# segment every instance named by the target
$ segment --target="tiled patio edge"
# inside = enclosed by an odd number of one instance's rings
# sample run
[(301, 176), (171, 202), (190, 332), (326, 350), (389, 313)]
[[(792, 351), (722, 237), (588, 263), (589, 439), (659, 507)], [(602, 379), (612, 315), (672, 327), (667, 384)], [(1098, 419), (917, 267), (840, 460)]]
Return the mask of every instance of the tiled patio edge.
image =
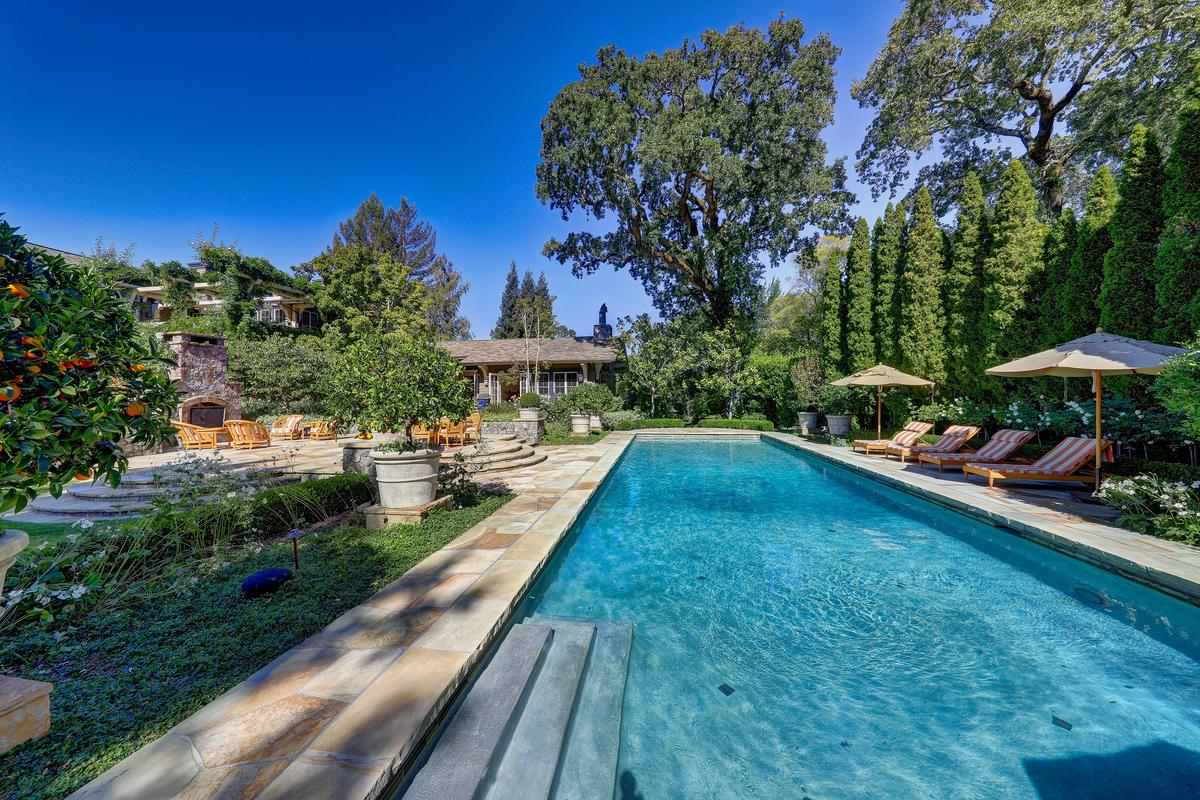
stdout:
[[(634, 433), (615, 433), (585, 450), (603, 454), (544, 511), (535, 493), (523, 494), (353, 609), (71, 795), (75, 800), (112, 800), (233, 797), (239, 798), (373, 800), (382, 796), (420, 746), (450, 700), (464, 686), (583, 509), (634, 438)], [(520, 513), (524, 500), (536, 510)]]
[[(1039, 515), (1036, 510), (1018, 511), (982, 496), (987, 488), (976, 484), (968, 494), (959, 484), (940, 482), (933, 474), (923, 475), (913, 465), (903, 471), (890, 471), (875, 463), (883, 459), (857, 456), (846, 449), (811, 443), (791, 434), (765, 433), (765, 437), (885, 484), (984, 521), (1005, 527), (1020, 535), (1077, 558), (1121, 574), (1192, 603), (1200, 604), (1200, 549), (1093, 522), (1058, 522)], [(1019, 504), (1019, 497), (1010, 500)]]

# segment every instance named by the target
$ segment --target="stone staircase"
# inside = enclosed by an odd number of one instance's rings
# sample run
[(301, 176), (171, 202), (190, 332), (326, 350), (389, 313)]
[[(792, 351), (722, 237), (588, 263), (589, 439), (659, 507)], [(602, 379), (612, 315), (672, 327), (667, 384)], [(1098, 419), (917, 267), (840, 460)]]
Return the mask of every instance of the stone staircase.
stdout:
[(448, 724), (426, 762), (412, 780), (403, 796), (404, 800), (590, 800), (615, 796), (623, 699), (633, 636), (633, 624), (537, 616), (513, 627)]
[(459, 452), (466, 460), (473, 473), (477, 475), (487, 475), (534, 465), (546, 460), (546, 455), (510, 435), (504, 436), (490, 436), (482, 442), (462, 448)]

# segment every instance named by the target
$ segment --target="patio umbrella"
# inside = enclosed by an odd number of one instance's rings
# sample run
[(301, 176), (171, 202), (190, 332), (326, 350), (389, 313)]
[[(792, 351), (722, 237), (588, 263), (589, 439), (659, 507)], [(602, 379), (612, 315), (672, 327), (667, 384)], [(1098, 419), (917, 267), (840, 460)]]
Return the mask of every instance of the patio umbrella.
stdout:
[(932, 382), (918, 377), (907, 374), (883, 364), (877, 365), (832, 382), (833, 386), (875, 386), (877, 390), (877, 436), (881, 439), (882, 393), (882, 388), (886, 386), (933, 386)]
[(1095, 392), (1095, 483), (1097, 490), (1100, 486), (1102, 425), (1102, 376), (1107, 375), (1153, 374), (1161, 372), (1170, 358), (1188, 353), (1185, 349), (1109, 334), (1099, 327), (1095, 333), (1019, 359), (986, 370), (987, 374), (1008, 377), (1036, 377), (1040, 376), (1093, 377)]

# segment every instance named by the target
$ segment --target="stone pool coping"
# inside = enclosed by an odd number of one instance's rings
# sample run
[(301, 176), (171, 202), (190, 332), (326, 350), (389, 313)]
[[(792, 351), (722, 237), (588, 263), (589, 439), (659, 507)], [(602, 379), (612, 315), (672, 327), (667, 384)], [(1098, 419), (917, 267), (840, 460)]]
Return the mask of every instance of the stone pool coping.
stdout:
[(915, 472), (893, 461), (854, 455), (845, 449), (811, 443), (790, 434), (695, 428), (616, 432), (588, 447), (551, 448), (569, 463), (530, 468), (521, 493), (502, 508), (334, 622), (76, 792), (73, 798), (330, 798), (373, 800), (383, 795), (420, 750), (450, 702), (468, 681), (601, 483), (636, 436), (760, 436), (1007, 529), (1192, 600), (1200, 599), (1200, 550), (1090, 522), (1055, 520), (1045, 510), (994, 490)]

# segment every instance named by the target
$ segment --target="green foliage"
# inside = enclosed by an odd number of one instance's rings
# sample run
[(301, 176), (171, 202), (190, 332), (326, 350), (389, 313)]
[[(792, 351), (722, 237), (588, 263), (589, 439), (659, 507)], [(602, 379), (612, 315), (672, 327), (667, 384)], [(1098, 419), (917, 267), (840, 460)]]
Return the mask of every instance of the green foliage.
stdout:
[(248, 602), (241, 599), (239, 584), (249, 572), (268, 567), (291, 566), (292, 542), (241, 550), (224, 566), (184, 562), (183, 590), (130, 608), (105, 610), (83, 618), (69, 636), (58, 637), (33, 627), (6, 637), (0, 645), (0, 671), (55, 683), (54, 725), (47, 735), (0, 757), (0, 796), (20, 800), (67, 795), (246, 678), (285, 651), (298, 644), (497, 510), (512, 496), (489, 496), (472, 508), (436, 511), (419, 525), (372, 531), (353, 526), (309, 535), (300, 540), (301, 574), (273, 595)]
[(267, 415), (301, 414), (318, 414), (325, 410), (326, 387), (331, 360), (329, 354), (314, 337), (296, 337), (274, 334), (261, 339), (235, 338), (227, 340), (229, 376), (242, 386), (243, 416), (254, 418)]
[(765, 262), (775, 264), (816, 244), (811, 229), (832, 229), (845, 223), (844, 169), (840, 161), (829, 164), (822, 132), (833, 121), (835, 46), (822, 34), (805, 43), (801, 21), (778, 19), (762, 31), (738, 25), (723, 33), (711, 30), (675, 49), (637, 59), (611, 45), (599, 51), (596, 64), (580, 66), (580, 79), (559, 91), (542, 122), (542, 160), (537, 169), (537, 196), (568, 219), (576, 212), (611, 221), (608, 232), (576, 231), (547, 243), (544, 252), (581, 275), (612, 266), (630, 268), (664, 318), (699, 312), (717, 329), (739, 317), (751, 317), (762, 298), (760, 282)]
[[(1161, 156), (1156, 137), (1142, 125), (1134, 126), (1124, 157), (1117, 200), (1110, 226), (1113, 245), (1104, 258), (1103, 279), (1100, 295), (1100, 324), (1109, 332), (1138, 339), (1150, 339), (1156, 334), (1156, 293), (1154, 283), (1154, 263), (1158, 241), (1163, 225), (1162, 187), (1165, 181)], [(1183, 298), (1174, 298), (1173, 302), (1179, 303)]]
[(526, 392), (521, 394), (518, 400), (518, 406), (521, 408), (541, 408), (541, 397), (535, 392)]
[(1161, 374), (1157, 377), (1154, 388), (1155, 392), (1163, 406), (1181, 417), (1180, 429), (1193, 441), (1200, 441), (1200, 340), (1191, 345), (1189, 353), (1170, 360)]
[(548, 282), (543, 272), (535, 283), (531, 272), (527, 270), (522, 281), (518, 283), (516, 262), (512, 261), (500, 303), (500, 314), (491, 333), (492, 339), (519, 338), (530, 336), (557, 337), (574, 336), (574, 331), (560, 324), (553, 312), (553, 303), (556, 298), (549, 293)]
[[(198, 258), (211, 274), (210, 280), (216, 283), (222, 300), (221, 309), (227, 331), (244, 336), (259, 327), (256, 316), (262, 297), (266, 296), (271, 284), (291, 286), (293, 277), (275, 268), (264, 258), (246, 256), (235, 246), (206, 241), (196, 244)], [(172, 290), (185, 308), (190, 301), (190, 287), (176, 287)], [(177, 262), (168, 262), (170, 271), (184, 277), (176, 267)], [(166, 275), (171, 283), (176, 279)], [(186, 291), (188, 299), (183, 299)]]
[(1079, 237), (1079, 226), (1073, 210), (1064, 208), (1049, 229), (1043, 244), (1042, 256), (1045, 267), (1044, 286), (1030, 338), (1038, 347), (1045, 349), (1076, 337), (1070, 333), (1066, 324), (1065, 299), (1069, 294), (1074, 294), (1075, 287), (1070, 281), (1072, 259)]
[[(755, 349), (750, 355), (745, 368), (742, 390), (745, 408), (754, 410), (781, 425), (791, 424), (799, 410), (799, 394), (793, 378), (794, 359), (787, 356), (768, 354)], [(743, 419), (749, 414), (741, 414)]]
[(703, 418), (697, 422), (697, 427), (745, 429), (761, 431), (774, 431), (774, 426), (769, 420), (751, 419), (742, 418), (738, 419), (713, 418)]
[(1105, 472), (1114, 475), (1130, 477), (1141, 475), (1152, 475), (1165, 480), (1191, 485), (1200, 481), (1200, 467), (1182, 463), (1156, 460), (1131, 459), (1120, 459), (1106, 466)]
[(136, 249), (133, 244), (119, 251), (114, 243), (105, 244), (103, 238), (97, 238), (92, 250), (85, 258), (85, 265), (96, 271), (107, 281), (111, 283), (123, 282), (139, 286), (151, 285), (154, 281), (147, 267), (153, 263), (148, 261), (141, 266), (135, 265), (133, 260)]
[(1151, 474), (1144, 474), (1133, 477), (1105, 479), (1097, 493), (1097, 498), (1120, 511), (1119, 524), (1124, 527), (1166, 539), (1191, 544), (1200, 544), (1200, 494), (1193, 485), (1170, 480)]
[(978, 377), (977, 369), (982, 348), (978, 322), (983, 305), (983, 266), (989, 246), (988, 211), (982, 187), (975, 173), (970, 171), (964, 176), (956, 227), (952, 240), (950, 264), (945, 280), (945, 316), (946, 370), (949, 383), (956, 387), (969, 387)]
[(846, 332), (847, 370), (852, 373), (876, 365), (876, 348), (872, 328), (872, 307), (873, 301), (871, 239), (870, 229), (866, 219), (860, 217), (856, 223), (847, 253), (846, 305)]
[(360, 431), (405, 431), (405, 441), (411, 442), (411, 426), (419, 422), (430, 426), (444, 416), (460, 419), (468, 415), (473, 407), (469, 387), (461, 377), (461, 363), (430, 339), (383, 333), (368, 328), (360, 331), (357, 338), (345, 344), (334, 354), (328, 398), (330, 415), (341, 426), (356, 425)]
[(518, 338), (522, 335), (521, 327), (517, 318), (517, 304), (520, 296), (518, 278), (517, 266), (514, 259), (510, 264), (500, 302), (500, 312), (495, 326), (490, 333), (491, 339), (505, 339)]
[(1061, 320), (1058, 330), (1060, 341), (1066, 341), (1092, 333), (1099, 324), (1100, 314), (1099, 300), (1104, 271), (1105, 256), (1113, 244), (1109, 227), (1117, 200), (1116, 180), (1106, 166), (1102, 166), (1089, 186), (1083, 217), (1080, 221), (1077, 240), (1066, 281), (1062, 287), (1059, 302)]
[(617, 430), (630, 430), (664, 428), (681, 428), (685, 426), (684, 420), (671, 418), (653, 418), (649, 419), (644, 419), (626, 420), (617, 422), (613, 429)]
[(1163, 211), (1165, 222), (1154, 266), (1157, 285), (1158, 340), (1173, 343), (1187, 341), (1200, 330), (1200, 79), (1196, 80), (1190, 92), (1189, 100), (1179, 113), (1174, 141), (1165, 167), (1166, 181), (1163, 191)]
[[(447, 257), (437, 250), (437, 235), (429, 223), (421, 219), (417, 210), (406, 198), (402, 198), (398, 208), (386, 208), (378, 196), (372, 192), (351, 218), (341, 224), (326, 255), (345, 247), (362, 248), (374, 254), (380, 263), (389, 263), (406, 267), (406, 279), (422, 286), (424, 319), (440, 338), (457, 339), (469, 337), (470, 327), (467, 319), (459, 315), (460, 300), (469, 287)], [(411, 300), (409, 287), (404, 283), (398, 285), (386, 279), (372, 291), (398, 290), (390, 304), (399, 307), (407, 306)], [(312, 278), (314, 270), (312, 264), (302, 271)]]
[(923, 186), (915, 196), (912, 223), (907, 242), (901, 284), (901, 320), (899, 343), (901, 369), (937, 383), (943, 383), (946, 378), (945, 316), (942, 301), (945, 256), (942, 236), (933, 214), (931, 194)]
[(196, 312), (197, 305), (192, 286), (199, 279), (194, 271), (177, 261), (168, 261), (157, 264), (147, 261), (143, 267), (154, 284), (162, 287), (162, 300), (164, 305), (172, 310), (172, 319), (183, 318)]
[(641, 420), (643, 417), (641, 413), (635, 410), (621, 409), (602, 413), (602, 423), (605, 429), (610, 430), (616, 430), (618, 425), (623, 423)]
[(686, 320), (676, 320), (666, 323), (651, 322), (648, 315), (642, 314), (635, 318), (624, 318), (618, 324), (618, 340), (624, 350), (625, 368), (621, 378), (626, 390), (638, 397), (648, 398), (648, 411), (652, 417), (662, 408), (674, 407), (686, 390), (685, 375), (697, 368)]
[(978, 165), (993, 162), (1013, 145), (1020, 146), (1039, 173), (1038, 183), (1050, 213), (1057, 215), (1063, 201), (1064, 179), (1077, 166), (1116, 155), (1132, 120), (1147, 120), (1158, 126), (1170, 120), (1200, 57), (1196, 44), (1200, 10), (1193, 5), (1176, 2), (1130, 4), (1121, 0), (1048, 0), (1034, 4), (1022, 0), (941, 1), (909, 0), (864, 79), (854, 83), (850, 93), (862, 106), (877, 109), (858, 153), (858, 173), (877, 193), (900, 186), (909, 176), (909, 163), (934, 147), (957, 157), (921, 170), (917, 183), (926, 184), (943, 166), (960, 169), (964, 160)]
[(516, 420), (518, 416), (517, 408), (511, 403), (500, 402), (502, 403), (490, 403), (482, 408), (481, 412), (483, 420), (509, 421)]
[(1029, 291), (1037, 274), (1045, 268), (1040, 257), (1046, 229), (1037, 221), (1037, 201), (1027, 171), (1019, 160), (1013, 160), (1003, 174), (992, 220), (992, 248), (984, 263), (984, 302), (980, 328), (983, 341), (983, 359), (975, 373), (981, 376), (986, 368), (997, 365), (1008, 358), (1029, 354), (1032, 344), (1023, 340), (1026, 316), (1036, 312)]
[(362, 331), (373, 329), (388, 333), (416, 334), (428, 328), (429, 298), (426, 288), (414, 275), (411, 267), (396, 260), (390, 253), (377, 251), (358, 245), (347, 245), (334, 248), (313, 260), (307, 268), (318, 279), (311, 287), (313, 297), (327, 329), (349, 337), (359, 336)]
[(585, 435), (573, 435), (567, 430), (548, 430), (546, 434), (540, 441), (541, 445), (589, 445), (597, 443), (606, 438), (610, 431), (592, 431)]
[(16, 229), (0, 217), (0, 258), (6, 283), (0, 287), (0, 404), (5, 422), (0, 427), (0, 511), (22, 508), (41, 491), (49, 490), (56, 498), (76, 474), (91, 474), (116, 486), (128, 463), (120, 442), (154, 446), (173, 437), (169, 419), (178, 397), (165, 370), (171, 359), (143, 336), (126, 302), (89, 266), (71, 266), (60, 258), (29, 246)]
[(905, 206), (888, 203), (882, 221), (877, 221), (874, 231), (873, 251), (874, 293), (873, 320), (873, 334), (877, 349), (877, 360), (884, 363), (895, 364), (900, 362), (899, 343), (901, 297), (900, 290), (900, 276), (903, 270), (905, 219), (907, 213)]
[(571, 413), (599, 414), (608, 411), (615, 411), (622, 405), (605, 384), (589, 382), (580, 384), (569, 389), (559, 398), (559, 402), (564, 403)]
[(847, 359), (844, 322), (846, 315), (846, 295), (842, 264), (843, 260), (841, 252), (834, 252), (828, 258), (821, 276), (820, 289), (821, 365), (825, 381), (831, 381), (846, 375)]
[(725, 408), (727, 416), (731, 417), (742, 401), (747, 378), (746, 370), (747, 358), (745, 351), (746, 343), (736, 330), (732, 326), (704, 332), (700, 335), (699, 347), (703, 368), (697, 386), (713, 395)]

